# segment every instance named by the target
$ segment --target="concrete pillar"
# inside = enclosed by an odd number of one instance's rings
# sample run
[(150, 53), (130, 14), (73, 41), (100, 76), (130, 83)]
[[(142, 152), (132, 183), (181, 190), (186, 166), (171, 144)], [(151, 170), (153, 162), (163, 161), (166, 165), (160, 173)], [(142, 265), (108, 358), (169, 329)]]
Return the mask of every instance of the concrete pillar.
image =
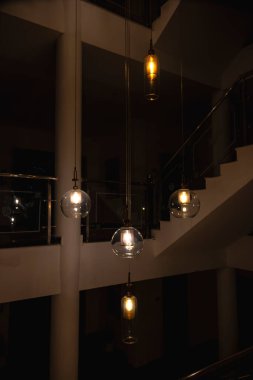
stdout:
[(218, 270), (217, 275), (217, 292), (218, 314), (219, 343), (219, 358), (222, 359), (229, 356), (233, 354), (237, 351), (238, 332), (237, 313), (237, 302), (236, 285), (236, 281), (235, 270), (231, 268), (223, 268)]
[[(60, 211), (60, 200), (63, 194), (73, 187), (74, 154), (75, 150), (75, 111), (77, 111), (76, 118), (76, 158), (78, 175), (80, 179), (81, 155), (81, 56), (80, 31), (80, 0), (75, 1), (63, 0), (64, 9), (65, 31), (59, 38), (57, 45), (56, 90), (56, 174), (58, 178), (56, 195), (57, 203), (56, 219), (57, 235), (61, 237), (60, 275), (61, 279), (61, 290), (60, 294), (52, 297), (51, 322), (50, 380), (78, 380), (79, 331), (79, 274), (80, 252), (80, 220), (67, 219)], [(76, 3), (77, 7), (77, 34), (76, 31)]]

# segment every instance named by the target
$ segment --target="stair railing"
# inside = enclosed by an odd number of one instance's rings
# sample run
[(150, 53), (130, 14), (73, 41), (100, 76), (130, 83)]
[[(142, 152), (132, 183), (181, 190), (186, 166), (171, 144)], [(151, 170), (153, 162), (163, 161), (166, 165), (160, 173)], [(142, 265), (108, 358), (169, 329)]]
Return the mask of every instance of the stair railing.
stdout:
[[(169, 220), (168, 200), (171, 193), (181, 185), (182, 161), (182, 157), (184, 157), (185, 165), (185, 174), (187, 173), (186, 181), (189, 188), (197, 189), (205, 187), (205, 181), (204, 176), (212, 176), (219, 175), (219, 164), (236, 159), (235, 152), (235, 147), (239, 145), (246, 145), (247, 141), (245, 130), (247, 124), (246, 115), (245, 82), (253, 78), (253, 70), (242, 76), (229, 87), (213, 106), (203, 119), (197, 125), (181, 145), (163, 166), (158, 176), (154, 179), (155, 185), (155, 193), (159, 194), (158, 207), (160, 211), (154, 213), (159, 216), (160, 220)], [(213, 137), (215, 122), (211, 121), (212, 117), (218, 113), (224, 103), (229, 100), (235, 102), (236, 98), (236, 109), (234, 109), (233, 118), (228, 126), (229, 131), (215, 131), (218, 133), (228, 133), (227, 141), (217, 149), (217, 153), (215, 159), (213, 150), (216, 143), (217, 147), (221, 142), (215, 140), (224, 139), (224, 135)], [(156, 225), (160, 222), (156, 219), (153, 224)], [(209, 144), (210, 151), (209, 152), (207, 144)], [(239, 138), (242, 133), (243, 138)]]
[(252, 379), (253, 375), (253, 347), (249, 347), (226, 358), (222, 360), (216, 362), (206, 367), (180, 378), (180, 380), (211, 379)]
[(53, 214), (52, 210), (55, 203), (53, 198), (54, 184), (57, 178), (53, 177), (27, 174), (5, 173), (0, 173), (0, 226), (1, 246), (14, 246), (36, 244), (52, 244)]

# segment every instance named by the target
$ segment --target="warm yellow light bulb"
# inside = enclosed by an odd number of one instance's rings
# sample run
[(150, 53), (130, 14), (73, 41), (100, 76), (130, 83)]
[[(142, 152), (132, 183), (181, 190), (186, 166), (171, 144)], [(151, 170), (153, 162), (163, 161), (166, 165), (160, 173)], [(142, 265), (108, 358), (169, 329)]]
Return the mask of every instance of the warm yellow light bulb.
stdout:
[(135, 318), (137, 305), (137, 298), (134, 296), (130, 294), (131, 295), (125, 295), (122, 299), (122, 310), (123, 318), (126, 319), (130, 320)]
[(190, 202), (190, 191), (188, 190), (181, 190), (180, 192), (179, 190), (178, 196), (178, 200), (180, 204), (189, 204)]
[(124, 245), (127, 249), (131, 250), (133, 248), (134, 244), (134, 237), (132, 231), (126, 229), (121, 232), (121, 245)]
[(80, 204), (81, 202), (81, 195), (80, 191), (76, 190), (78, 191), (75, 190), (75, 191), (71, 193), (70, 200), (71, 203), (74, 204)]
[(157, 74), (157, 64), (156, 60), (155, 60), (153, 55), (149, 55), (147, 61), (146, 71), (148, 76), (150, 80), (154, 80), (156, 78)]
[(133, 304), (133, 300), (130, 298), (129, 297), (126, 301), (125, 305), (126, 309), (128, 312), (132, 311), (134, 306)]

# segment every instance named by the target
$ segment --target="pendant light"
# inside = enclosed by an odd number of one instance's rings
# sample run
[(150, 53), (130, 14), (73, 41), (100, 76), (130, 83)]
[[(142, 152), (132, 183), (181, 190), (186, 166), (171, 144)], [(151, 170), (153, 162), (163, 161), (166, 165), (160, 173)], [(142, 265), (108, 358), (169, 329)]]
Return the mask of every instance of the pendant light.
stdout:
[[(186, 187), (184, 176), (184, 150), (183, 148), (182, 161), (182, 181), (181, 188), (172, 193), (169, 199), (169, 206), (170, 212), (174, 217), (183, 219), (195, 217), (199, 211), (200, 207), (200, 203), (197, 194), (191, 190)], [(180, 87), (181, 109), (181, 125), (182, 139), (182, 143), (184, 143), (183, 117), (183, 85), (182, 66), (181, 62), (180, 69)]]
[(73, 177), (72, 181), (74, 182), (73, 188), (65, 193), (62, 197), (61, 202), (61, 208), (62, 212), (66, 217), (71, 218), (82, 218), (86, 217), (89, 213), (91, 206), (91, 201), (89, 195), (78, 187), (77, 183), (78, 181), (77, 175), (76, 152), (77, 138), (76, 134), (77, 124), (77, 71), (77, 0), (76, 0), (75, 19), (75, 70), (74, 75), (75, 85), (74, 89), (75, 91), (75, 95), (74, 129), (74, 168)]
[(133, 344), (137, 342), (136, 329), (137, 307), (138, 304), (136, 296), (133, 293), (133, 285), (130, 280), (130, 271), (128, 274), (128, 282), (126, 285), (126, 289), (124, 294), (121, 300), (121, 330), (122, 342), (126, 344)]
[(133, 258), (141, 253), (143, 249), (143, 239), (142, 235), (138, 230), (131, 226), (131, 141), (130, 118), (130, 96), (129, 73), (130, 40), (128, 17), (129, 19), (129, 13), (127, 16), (127, 7), (129, 12), (129, 8), (126, 3), (125, 8), (125, 62), (124, 66), (125, 72), (125, 119), (125, 137), (126, 145), (125, 149), (126, 171), (126, 183), (125, 214), (123, 220), (124, 226), (118, 229), (113, 235), (111, 241), (113, 252), (118, 256), (125, 258)]
[(155, 53), (153, 46), (152, 29), (151, 6), (151, 0), (150, 0), (149, 4), (150, 22), (150, 29), (151, 33), (150, 40), (150, 46), (148, 51), (148, 55), (145, 57), (144, 62), (144, 86), (145, 96), (147, 100), (152, 101), (153, 101), (159, 98), (159, 82), (160, 76), (159, 61), (157, 56)]

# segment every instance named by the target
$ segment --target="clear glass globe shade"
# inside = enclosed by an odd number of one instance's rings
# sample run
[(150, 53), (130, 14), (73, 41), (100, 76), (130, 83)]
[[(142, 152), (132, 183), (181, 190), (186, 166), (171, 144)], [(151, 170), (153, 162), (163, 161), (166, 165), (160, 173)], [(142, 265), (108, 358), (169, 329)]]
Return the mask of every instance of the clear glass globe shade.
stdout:
[(200, 207), (200, 202), (196, 193), (188, 189), (182, 188), (183, 189), (179, 189), (172, 193), (169, 199), (169, 206), (170, 212), (174, 217), (179, 218), (191, 218), (195, 216), (196, 216), (199, 211)]
[(138, 230), (133, 227), (120, 227), (114, 234), (111, 240), (112, 248), (114, 253), (118, 256), (125, 258), (132, 258), (136, 256), (140, 255), (143, 249), (143, 238), (141, 234)]
[(91, 201), (89, 195), (85, 192), (80, 189), (75, 189), (73, 188), (65, 193), (62, 198), (61, 201), (61, 208), (62, 212), (66, 217), (73, 218), (86, 218), (89, 213), (91, 206)]

